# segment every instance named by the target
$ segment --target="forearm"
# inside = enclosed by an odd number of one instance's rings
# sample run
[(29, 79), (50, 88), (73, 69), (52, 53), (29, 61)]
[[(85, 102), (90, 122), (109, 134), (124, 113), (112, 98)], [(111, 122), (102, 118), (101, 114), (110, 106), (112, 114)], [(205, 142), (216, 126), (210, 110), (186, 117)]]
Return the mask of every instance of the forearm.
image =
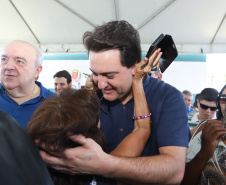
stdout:
[(140, 183), (157, 184), (180, 184), (183, 177), (184, 171), (184, 166), (185, 162), (184, 158), (177, 158), (170, 155), (164, 154), (166, 155), (161, 155), (149, 157), (127, 158), (117, 158), (113, 156), (110, 157), (110, 162), (106, 169), (104, 170), (104, 174), (101, 174), (107, 177), (112, 178), (121, 179), (130, 183), (136, 184)]
[[(121, 156), (134, 157), (140, 156), (150, 135), (151, 130), (150, 127), (151, 120), (149, 116), (147, 118), (136, 120), (134, 120), (134, 128), (133, 132), (124, 138), (123, 141), (110, 153), (113, 155)], [(143, 88), (142, 78), (141, 80), (140, 78), (136, 80), (133, 80), (133, 87), (134, 105), (134, 109), (135, 115), (139, 116), (144, 115), (149, 113), (149, 110)]]
[(110, 153), (111, 155), (120, 156), (132, 157), (136, 157), (140, 156), (145, 146), (147, 140), (150, 135), (150, 129), (138, 129), (130, 134), (124, 138), (122, 142)]
[(185, 172), (183, 180), (181, 184), (182, 185), (197, 185), (201, 176), (202, 171), (204, 168), (208, 159), (204, 159), (206, 158), (199, 152), (190, 162), (186, 163)]
[[(142, 79), (138, 79), (134, 78), (133, 81), (132, 87), (133, 91), (134, 103), (134, 115), (139, 116), (143, 115), (148, 114), (150, 113), (147, 102), (145, 94), (143, 87)], [(150, 124), (145, 124), (148, 122), (144, 119), (139, 120), (139, 122), (140, 126), (150, 126)]]

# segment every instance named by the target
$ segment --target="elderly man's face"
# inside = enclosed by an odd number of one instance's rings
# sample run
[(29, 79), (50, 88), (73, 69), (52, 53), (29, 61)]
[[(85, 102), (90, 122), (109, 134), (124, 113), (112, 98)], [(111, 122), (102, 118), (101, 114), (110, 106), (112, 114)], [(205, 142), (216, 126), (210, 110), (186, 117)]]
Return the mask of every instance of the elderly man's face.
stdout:
[(35, 66), (36, 55), (36, 51), (34, 47), (31, 45), (25, 42), (19, 41), (15, 41), (13, 42), (12, 42), (6, 46), (1, 54), (1, 82), (4, 87), (8, 90), (12, 90), (16, 88), (21, 89), (25, 88), (31, 84), (38, 76), (41, 71), (41, 66), (37, 68)]
[(187, 108), (192, 106), (192, 96), (184, 94), (183, 95), (185, 100), (186, 105), (186, 109)]

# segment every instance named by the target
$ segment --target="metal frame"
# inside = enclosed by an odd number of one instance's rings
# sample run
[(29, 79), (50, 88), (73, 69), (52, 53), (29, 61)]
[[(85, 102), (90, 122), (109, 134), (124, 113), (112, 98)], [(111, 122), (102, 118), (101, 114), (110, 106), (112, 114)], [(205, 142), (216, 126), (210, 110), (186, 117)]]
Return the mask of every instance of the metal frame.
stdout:
[(213, 40), (212, 38), (211, 45), (212, 45), (214, 41), (216, 36), (220, 29), (226, 17), (226, 12), (217, 30), (214, 35)]
[(137, 31), (138, 30), (144, 26), (153, 19), (159, 14), (167, 8), (173, 3), (177, 0), (173, 0), (170, 2), (157, 12), (151, 17), (146, 21), (144, 23), (137, 27)]
[(69, 7), (63, 3), (58, 0), (53, 0), (58, 3), (63, 7), (78, 17), (93, 27), (97, 26), (90, 21), (75, 11), (73, 10)]
[(31, 28), (22, 15), (15, 5), (11, 0), (8, 1), (12, 4), (12, 5), (21, 18), (28, 28), (38, 43), (39, 44), (41, 44), (39, 40)]

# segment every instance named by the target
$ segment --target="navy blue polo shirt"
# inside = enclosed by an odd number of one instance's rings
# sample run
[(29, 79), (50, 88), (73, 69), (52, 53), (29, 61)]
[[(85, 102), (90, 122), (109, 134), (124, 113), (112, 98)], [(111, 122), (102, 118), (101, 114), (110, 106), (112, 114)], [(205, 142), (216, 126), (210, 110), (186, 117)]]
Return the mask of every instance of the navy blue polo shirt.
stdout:
[(56, 94), (52, 92), (44, 87), (43, 87), (41, 83), (36, 81), (35, 83), (40, 87), (41, 91), (39, 96), (35, 98), (25, 102), (24, 103), (19, 105), (5, 93), (5, 90), (1, 83), (0, 86), (0, 109), (2, 110), (13, 117), (19, 124), (22, 128), (25, 128), (31, 117), (33, 113), (41, 103), (43, 103), (44, 100), (49, 98)]
[[(190, 132), (188, 124), (187, 112), (183, 95), (174, 87), (168, 84), (163, 81), (153, 78), (147, 75), (143, 85), (150, 112), (152, 113), (151, 118), (152, 122), (151, 125), (151, 135), (147, 143), (143, 152), (142, 156), (151, 156), (160, 154), (158, 148), (166, 146), (177, 146), (188, 147), (188, 143), (190, 139)], [(102, 98), (101, 101), (101, 109), (100, 113), (101, 129), (105, 136), (106, 140), (106, 152), (110, 152), (115, 149), (120, 142), (129, 134), (133, 131), (134, 127), (134, 121), (132, 118), (134, 114), (134, 99), (132, 98), (124, 105), (118, 100), (110, 102)]]

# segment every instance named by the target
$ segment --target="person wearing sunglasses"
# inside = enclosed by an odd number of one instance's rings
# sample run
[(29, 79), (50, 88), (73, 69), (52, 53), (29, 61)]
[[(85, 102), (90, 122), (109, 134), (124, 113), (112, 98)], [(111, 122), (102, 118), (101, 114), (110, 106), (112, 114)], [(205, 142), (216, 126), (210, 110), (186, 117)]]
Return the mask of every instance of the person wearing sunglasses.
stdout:
[(201, 91), (198, 101), (197, 99), (197, 104), (199, 112), (198, 112), (190, 119), (189, 124), (189, 125), (193, 124), (193, 128), (194, 127), (202, 121), (204, 120), (215, 119), (216, 119), (216, 114), (217, 108), (216, 101), (218, 96), (218, 92), (216, 89), (212, 88), (206, 88)]
[(181, 185), (206, 184), (217, 184), (221, 185), (226, 184), (226, 170), (225, 166), (226, 156), (226, 130), (225, 126), (226, 120), (226, 84), (220, 92), (217, 98), (216, 105), (217, 103), (217, 119), (209, 120), (202, 121), (197, 127), (193, 129), (193, 133), (192, 137), (190, 141), (186, 159), (186, 167), (183, 181), (182, 181)]

